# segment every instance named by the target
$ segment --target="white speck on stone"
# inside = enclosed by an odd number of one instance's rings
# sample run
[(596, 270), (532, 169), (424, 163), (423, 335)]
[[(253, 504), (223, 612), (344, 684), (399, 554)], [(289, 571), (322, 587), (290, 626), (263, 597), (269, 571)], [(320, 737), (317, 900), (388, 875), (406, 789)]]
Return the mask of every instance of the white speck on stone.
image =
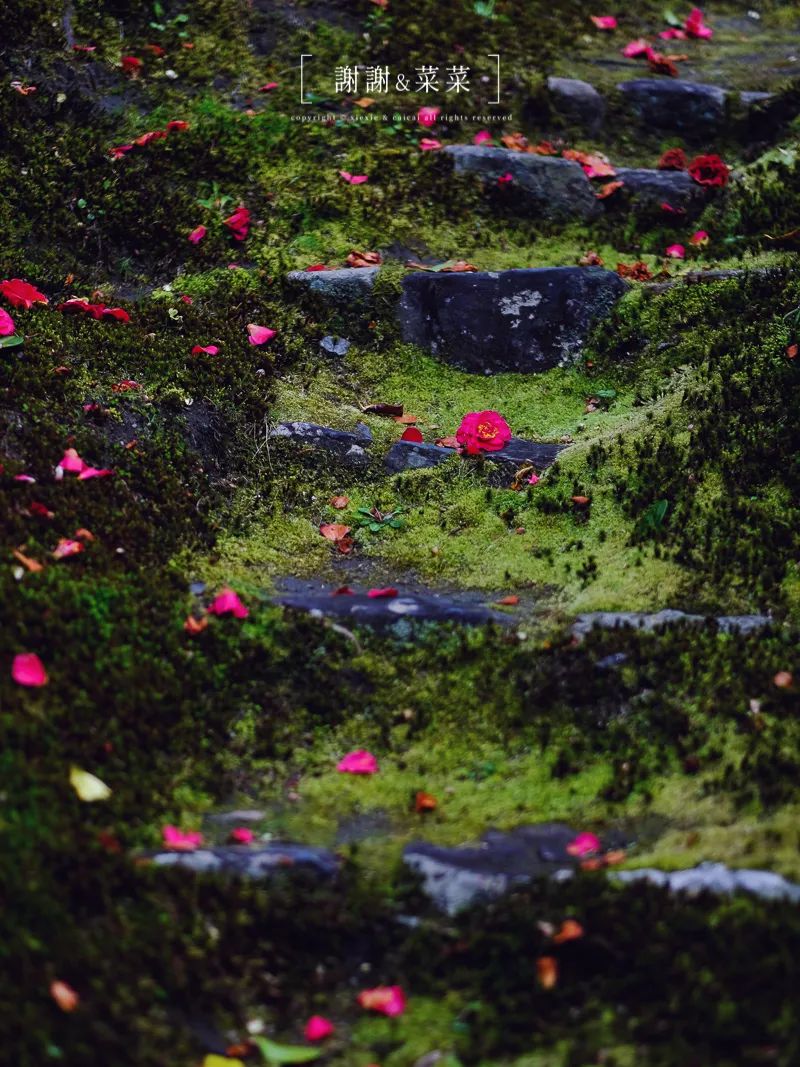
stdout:
[(502, 298), (498, 304), (501, 314), (519, 316), (521, 309), (528, 307), (535, 308), (542, 302), (542, 295), (540, 291), (536, 290), (524, 290), (516, 295)]
[(419, 613), (420, 605), (414, 600), (410, 598), (398, 598), (393, 600), (387, 605), (388, 611), (399, 615)]

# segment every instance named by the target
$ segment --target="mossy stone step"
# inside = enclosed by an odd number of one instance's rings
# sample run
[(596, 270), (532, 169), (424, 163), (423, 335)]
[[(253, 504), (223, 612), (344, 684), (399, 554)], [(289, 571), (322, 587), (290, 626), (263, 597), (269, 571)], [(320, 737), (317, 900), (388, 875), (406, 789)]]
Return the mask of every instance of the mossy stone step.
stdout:
[[(485, 462), (490, 468), (487, 480), (492, 484), (508, 485), (518, 470), (531, 464), (537, 473), (551, 466), (566, 446), (558, 444), (533, 442), (513, 436), (501, 451), (484, 453), (478, 460), (465, 458), (465, 462)], [(393, 445), (386, 457), (386, 468), (392, 474), (438, 466), (458, 454), (457, 449), (438, 445), (400, 440)]]
[(469, 273), (417, 273), (404, 276), (398, 314), (403, 340), (420, 346), (460, 369), (485, 374), (504, 372), (539, 372), (566, 364), (579, 355), (592, 325), (607, 314), (627, 289), (627, 285), (616, 273), (598, 268), (558, 267)]

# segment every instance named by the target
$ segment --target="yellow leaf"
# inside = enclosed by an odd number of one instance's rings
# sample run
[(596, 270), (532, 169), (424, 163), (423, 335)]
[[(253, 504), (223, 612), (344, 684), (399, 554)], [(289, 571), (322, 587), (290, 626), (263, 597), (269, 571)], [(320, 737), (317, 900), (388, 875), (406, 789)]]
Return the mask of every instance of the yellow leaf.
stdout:
[(203, 1062), (203, 1067), (245, 1067), (244, 1063), (238, 1059), (232, 1059), (227, 1057), (214, 1054), (207, 1054)]
[(109, 799), (111, 795), (111, 789), (98, 778), (90, 773), (73, 766), (70, 771), (70, 783), (82, 801), (91, 802)]

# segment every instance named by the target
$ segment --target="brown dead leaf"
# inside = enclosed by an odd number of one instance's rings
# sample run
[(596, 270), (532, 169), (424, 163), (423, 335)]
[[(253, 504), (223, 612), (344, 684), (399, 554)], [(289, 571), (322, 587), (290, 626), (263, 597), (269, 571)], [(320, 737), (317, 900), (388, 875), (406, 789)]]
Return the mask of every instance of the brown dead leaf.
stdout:
[(380, 253), (371, 251), (361, 252), (353, 249), (348, 256), (346, 262), (349, 267), (354, 268), (360, 268), (378, 265), (383, 261)]
[(548, 990), (554, 988), (557, 983), (558, 977), (558, 965), (555, 957), (544, 956), (537, 959), (536, 964), (537, 978), (540, 986), (544, 989)]
[(456, 448), (460, 447), (460, 443), (455, 436), (447, 436), (436, 439), (435, 444), (441, 447), (452, 448)]
[(405, 414), (393, 417), (395, 422), (404, 425), (413, 425), (420, 421), (418, 417), (412, 414)]
[(366, 406), (362, 408), (363, 413), (394, 417), (404, 416), (404, 408), (403, 404), (374, 403)]
[(577, 921), (570, 919), (563, 921), (560, 930), (552, 936), (553, 943), (558, 945), (569, 941), (578, 939), (584, 936), (584, 929)]
[(184, 631), (192, 637), (204, 631), (209, 626), (209, 618), (206, 616), (199, 619), (190, 614), (186, 619), (183, 626)]
[(420, 814), (433, 811), (438, 807), (438, 800), (431, 794), (423, 791), (417, 791), (415, 799), (415, 811)]
[(604, 184), (599, 188), (595, 194), (596, 199), (606, 199), (619, 189), (625, 185), (624, 181), (620, 180), (616, 180)]
[(13, 551), (13, 555), (30, 573), (38, 573), (44, 569), (43, 565), (34, 559), (31, 558), (24, 555), (20, 550), (14, 549)]
[(520, 600), (519, 595), (512, 594), (501, 598), (496, 602), (498, 605), (505, 606), (515, 606), (519, 604)]
[(373, 98), (366, 97), (362, 97), (354, 101), (355, 105), (362, 108), (367, 108), (376, 102)]
[(441, 268), (441, 273), (454, 273), (477, 272), (478, 268), (464, 260), (457, 260)]
[(594, 250), (588, 250), (578, 261), (578, 265), (585, 266), (597, 266), (602, 267), (604, 262), (600, 255)]
[(329, 502), (334, 509), (341, 510), (346, 508), (351, 500), (346, 496), (333, 496)]

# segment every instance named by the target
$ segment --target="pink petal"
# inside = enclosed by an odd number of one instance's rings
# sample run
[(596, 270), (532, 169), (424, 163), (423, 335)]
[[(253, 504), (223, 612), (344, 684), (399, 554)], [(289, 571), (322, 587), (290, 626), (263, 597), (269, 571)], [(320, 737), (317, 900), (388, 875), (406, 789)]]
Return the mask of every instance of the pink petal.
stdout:
[(232, 614), (237, 618), (242, 619), (248, 617), (249, 611), (245, 606), (235, 591), (229, 588), (224, 588), (217, 596), (209, 607), (208, 612), (215, 615)]
[(247, 325), (250, 344), (256, 346), (262, 345), (267, 343), (276, 336), (277, 331), (273, 330), (269, 328), (251, 323)]
[(509, 172), (508, 172), (498, 177), (498, 184), (503, 185), (508, 184), (513, 182), (513, 175)]
[(535, 485), (540, 481), (540, 477), (536, 474), (532, 473), (528, 479), (528, 484)]
[(245, 827), (238, 827), (231, 830), (230, 835), (230, 840), (235, 843), (244, 845), (248, 845), (252, 843), (255, 837), (254, 831), (252, 829)]
[(13, 476), (13, 480), (18, 482), (29, 483), (35, 483), (36, 479), (30, 475), (24, 474), (18, 474)]
[(312, 1041), (318, 1041), (328, 1037), (335, 1032), (335, 1028), (329, 1020), (319, 1015), (313, 1015), (307, 1022), (304, 1029), (304, 1035), (307, 1040)]
[(362, 991), (357, 998), (358, 1003), (366, 1009), (375, 1011), (390, 1017), (398, 1016), (404, 1012), (406, 1005), (405, 998), (401, 987), (397, 986), (377, 987), (373, 989)]
[(702, 245), (708, 242), (709, 238), (709, 234), (703, 230), (698, 230), (689, 239), (691, 244), (696, 245)]
[(439, 107), (421, 107), (418, 112), (417, 117), (418, 123), (426, 127), (431, 127), (435, 122), (441, 110)]
[(165, 825), (162, 829), (162, 838), (167, 848), (176, 851), (193, 851), (202, 843), (203, 839), (201, 832), (190, 831), (185, 832), (174, 826), (170, 825)]
[(441, 149), (443, 147), (441, 142), (435, 139), (426, 138), (422, 138), (419, 143), (419, 147), (421, 151), (432, 151)]
[(111, 469), (100, 469), (88, 466), (78, 475), (78, 480), (86, 480), (96, 478), (113, 476), (115, 472)]
[(601, 30), (612, 30), (617, 28), (617, 19), (612, 16), (589, 16), (595, 27)]
[(12, 318), (4, 309), (0, 309), (0, 336), (10, 336), (14, 334), (15, 330), (14, 320)]
[(646, 53), (650, 50), (650, 46), (646, 39), (642, 38), (629, 42), (621, 51), (622, 55), (628, 58), (635, 58)]
[(87, 468), (87, 464), (83, 461), (74, 448), (68, 448), (65, 452), (58, 465), (66, 472), (77, 473), (79, 474)]
[(41, 660), (35, 653), (19, 653), (14, 658), (11, 671), (13, 680), (18, 684), (29, 687), (40, 687), (46, 685), (49, 679)]
[(582, 857), (590, 853), (595, 853), (601, 850), (601, 844), (600, 840), (596, 835), (589, 832), (580, 832), (566, 847), (566, 851), (572, 856)]
[(683, 40), (687, 39), (687, 35), (685, 31), (677, 28), (669, 28), (658, 33), (659, 38), (666, 40)]
[(197, 244), (207, 235), (207, 227), (200, 225), (188, 234), (188, 240), (192, 243)]
[(492, 142), (492, 134), (487, 130), (480, 130), (473, 138), (473, 144), (478, 145), (484, 144)]
[(378, 770), (378, 764), (375, 756), (365, 750), (356, 750), (351, 752), (341, 759), (336, 768), (340, 773), (359, 774), (375, 774)]
[(214, 355), (218, 354), (219, 350), (219, 347), (215, 345), (202, 346), (196, 345), (191, 350), (191, 355), (197, 355), (203, 353)]
[(349, 172), (342, 170), (338, 172), (343, 179), (343, 180), (352, 185), (362, 184), (368, 181), (368, 175), (354, 175)]
[(679, 259), (685, 258), (685, 247), (680, 244), (674, 244), (666, 247), (665, 254), (669, 257)]
[(83, 543), (79, 541), (62, 538), (52, 553), (53, 557), (58, 560), (82, 553), (85, 547)]
[(393, 587), (382, 587), (380, 588), (373, 588), (367, 591), (367, 596), (371, 598), (392, 598), (398, 596), (398, 590)]
[(268, 92), (272, 91), (278, 87), (279, 83), (275, 82), (269, 82), (259, 87), (258, 91), (262, 93)]

